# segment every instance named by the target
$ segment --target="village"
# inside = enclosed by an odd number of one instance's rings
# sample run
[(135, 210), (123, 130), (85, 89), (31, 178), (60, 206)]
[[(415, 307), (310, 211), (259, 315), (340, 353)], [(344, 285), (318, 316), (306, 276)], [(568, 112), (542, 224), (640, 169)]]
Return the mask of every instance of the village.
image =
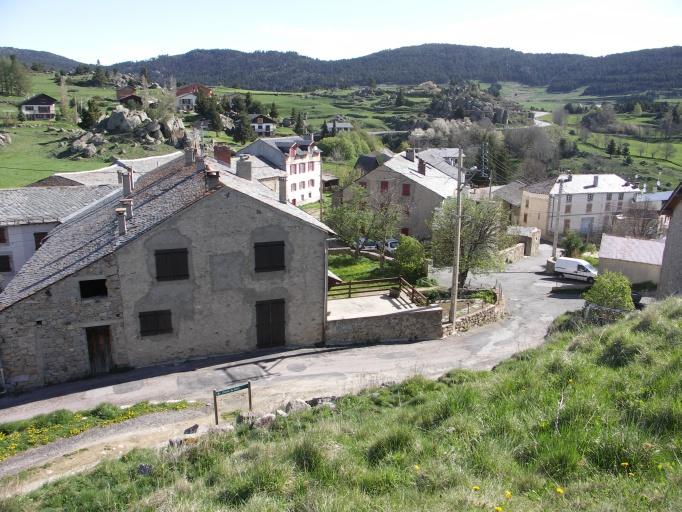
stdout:
[[(308, 63), (321, 86), (256, 87), (248, 81), (176, 78), (168, 54), (142, 63), (53, 67), (36, 60), (31, 67), (21, 51), (0, 57), (0, 510), (28, 510), (210, 510), (442, 510), (447, 502), (458, 510), (602, 510), (612, 500), (617, 510), (634, 510), (651, 485), (652, 510), (663, 510), (680, 496), (670, 489), (680, 474), (679, 336), (682, 287), (682, 164), (677, 160), (682, 123), (675, 93), (596, 93), (583, 89), (464, 76), (379, 82), (370, 74), (337, 86), (324, 77), (325, 60)], [(261, 64), (263, 84), (276, 78)]]

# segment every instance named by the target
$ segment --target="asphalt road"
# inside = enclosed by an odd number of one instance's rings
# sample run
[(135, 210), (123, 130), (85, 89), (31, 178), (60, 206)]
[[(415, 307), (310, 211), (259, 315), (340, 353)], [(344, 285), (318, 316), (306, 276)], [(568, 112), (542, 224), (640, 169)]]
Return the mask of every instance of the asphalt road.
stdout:
[[(20, 395), (0, 398), (0, 422), (17, 420), (63, 408), (76, 410), (94, 407), (102, 401), (122, 405), (148, 400), (193, 399), (210, 402), (212, 389), (225, 387), (232, 383), (249, 379), (253, 381), (254, 407), (257, 411), (271, 411), (292, 398), (305, 398), (350, 393), (371, 385), (401, 380), (418, 373), (430, 377), (436, 377), (453, 368), (489, 369), (515, 353), (542, 344), (548, 326), (556, 316), (566, 311), (581, 308), (583, 301), (577, 296), (552, 296), (550, 292), (556, 281), (540, 272), (550, 250), (549, 246), (541, 246), (541, 256), (526, 258), (508, 267), (505, 272), (473, 277), (472, 282), (490, 284), (500, 283), (507, 298), (509, 316), (502, 321), (443, 339), (418, 342), (354, 347), (330, 347), (250, 354), (162, 367), (145, 368), (99, 378), (52, 386)], [(245, 396), (237, 392), (221, 400), (222, 409), (245, 408)], [(445, 272), (434, 275), (445, 284), (450, 282), (450, 274)]]

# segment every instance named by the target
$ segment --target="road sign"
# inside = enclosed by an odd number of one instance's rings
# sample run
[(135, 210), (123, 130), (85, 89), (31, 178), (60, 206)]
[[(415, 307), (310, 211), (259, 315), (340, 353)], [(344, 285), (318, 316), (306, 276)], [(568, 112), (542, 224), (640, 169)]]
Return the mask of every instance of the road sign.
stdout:
[(219, 416), (217, 402), (217, 397), (223, 395), (233, 393), (244, 389), (248, 389), (248, 396), (249, 410), (252, 411), (252, 396), (251, 381), (240, 384), (235, 385), (230, 387), (219, 390), (213, 390), (213, 398), (214, 408), (215, 424), (218, 425), (219, 421)]

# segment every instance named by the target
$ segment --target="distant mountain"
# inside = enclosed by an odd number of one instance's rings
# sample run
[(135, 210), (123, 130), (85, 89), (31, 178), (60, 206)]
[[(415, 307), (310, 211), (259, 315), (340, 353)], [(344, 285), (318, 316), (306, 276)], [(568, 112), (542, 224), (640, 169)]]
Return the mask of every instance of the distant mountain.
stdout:
[(581, 86), (587, 86), (587, 94), (613, 94), (682, 88), (682, 46), (638, 51), (595, 58), (571, 54), (530, 54), (509, 49), (443, 44), (427, 44), (382, 51), (358, 58), (330, 61), (325, 61), (302, 56), (294, 52), (279, 52), (273, 51), (248, 53), (232, 50), (194, 50), (181, 55), (164, 55), (144, 61), (119, 63), (113, 67), (126, 72), (139, 72), (143, 66), (147, 68), (153, 80), (163, 81), (173, 74), (179, 82), (203, 82), (209, 84), (232, 85), (252, 89), (279, 90), (297, 90), (309, 88), (368, 84), (372, 79), (379, 83), (409, 85), (429, 80), (442, 83), (454, 78), (487, 81), (514, 81), (529, 85), (543, 85), (555, 92), (569, 91)]
[(14, 48), (12, 47), (0, 47), (0, 56), (16, 55), (17, 59), (28, 66), (35, 63), (42, 64), (45, 68), (59, 70), (69, 71), (75, 68), (80, 63), (74, 60), (55, 54), (48, 52)]

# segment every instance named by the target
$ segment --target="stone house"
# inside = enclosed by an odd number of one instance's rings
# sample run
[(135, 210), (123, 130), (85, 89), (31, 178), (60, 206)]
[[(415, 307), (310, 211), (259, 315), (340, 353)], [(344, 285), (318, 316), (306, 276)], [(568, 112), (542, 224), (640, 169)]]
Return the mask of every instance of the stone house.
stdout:
[(94, 186), (29, 187), (13, 189), (0, 189), (0, 290), (7, 286), (12, 278), (41, 245), (48, 233), (71, 215), (92, 203), (116, 191), (118, 187), (111, 185)]
[(679, 184), (668, 200), (663, 205), (661, 212), (671, 218), (670, 219), (663, 257), (660, 281), (658, 289), (658, 296), (662, 298), (671, 295), (682, 295), (682, 208), (680, 204), (682, 201), (682, 184)]
[(257, 157), (274, 169), (286, 172), (287, 201), (298, 206), (320, 201), (322, 182), (321, 151), (316, 145), (312, 134), (299, 136), (275, 137), (258, 139), (238, 152), (238, 155), (251, 155)]
[(277, 127), (277, 124), (275, 120), (269, 116), (262, 114), (249, 114), (249, 118), (251, 127), (258, 137), (262, 136), (267, 137), (274, 135)]
[(649, 240), (603, 234), (601, 240), (599, 251), (599, 267), (600, 271), (620, 272), (626, 276), (633, 284), (646, 282), (659, 283), (665, 242), (664, 240)]
[[(437, 167), (420, 158), (414, 150), (409, 150), (391, 158), (375, 169), (366, 173), (355, 182), (367, 190), (372, 203), (378, 205), (385, 201), (401, 204), (403, 212), (399, 224), (399, 233), (424, 240), (431, 238), (430, 222), (435, 209), (439, 207), (446, 198), (455, 197), (457, 188), (457, 169), (444, 162), (439, 162)], [(353, 188), (349, 186), (341, 191), (342, 200), (349, 200), (353, 192)]]
[(55, 229), (0, 296), (0, 366), (4, 372), (6, 389), (19, 390), (81, 378), (114, 370), (246, 351), (261, 347), (314, 344), (323, 340), (326, 317), (326, 240), (330, 233), (327, 227), (258, 182), (214, 169), (190, 150), (187, 154), (142, 176), (133, 186), (129, 173), (122, 174), (123, 190), (98, 202)]
[(56, 116), (56, 108), (57, 100), (45, 94), (41, 93), (20, 103), (20, 109), (22, 114), (26, 120), (54, 120)]
[[(496, 188), (492, 192), (492, 197), (502, 202), (508, 214), (508, 221), (510, 225), (518, 225), (520, 218), (520, 208), (522, 200), (523, 190), (526, 184), (517, 180), (506, 185)], [(485, 188), (484, 186), (483, 191), (485, 196)]]

